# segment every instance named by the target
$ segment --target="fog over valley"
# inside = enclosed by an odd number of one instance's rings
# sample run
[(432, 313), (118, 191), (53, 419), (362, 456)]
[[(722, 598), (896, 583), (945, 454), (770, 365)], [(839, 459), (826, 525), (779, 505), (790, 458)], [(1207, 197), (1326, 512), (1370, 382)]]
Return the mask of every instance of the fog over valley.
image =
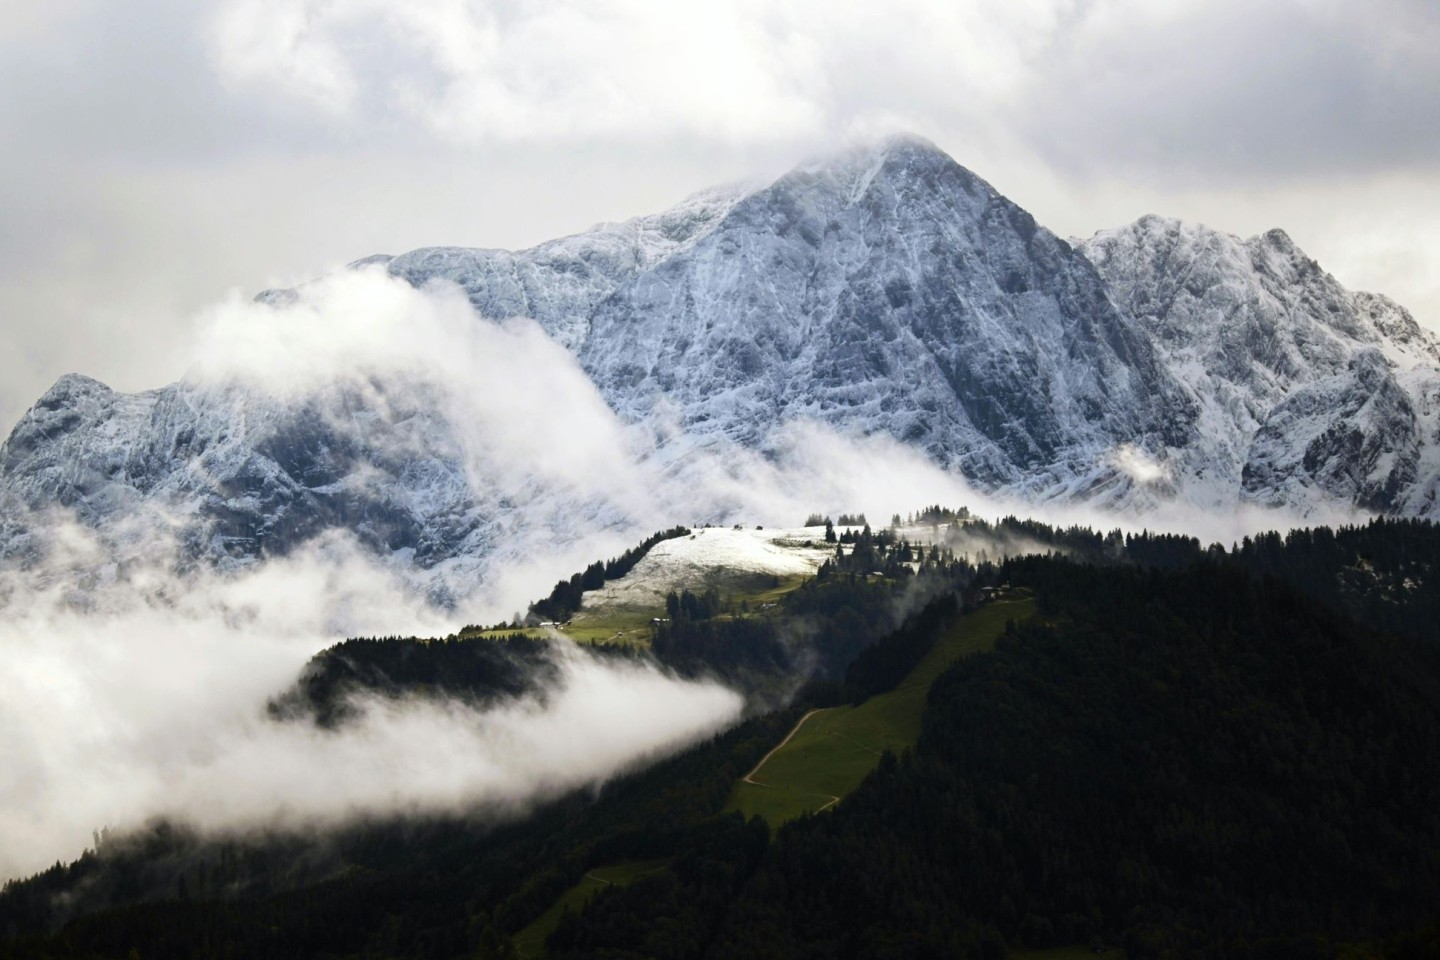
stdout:
[[(544, 595), (554, 581), (673, 522), (793, 526), (814, 510), (865, 509), (878, 520), (928, 502), (967, 503), (994, 516), (1016, 505), (990, 501), (888, 437), (846, 437), (820, 425), (794, 424), (770, 459), (729, 444), (676, 453), (643, 427), (628, 426), (611, 413), (573, 361), (531, 322), (483, 322), (451, 288), (419, 291), (369, 270), (327, 279), (309, 304), (285, 309), (231, 300), (201, 317), (186, 388), (237, 391), (261, 411), (344, 390), (355, 417), (329, 425), (382, 461), (445, 452), (456, 475), (408, 494), (452, 496), (445, 483), (493, 491), (511, 502), (475, 555), (418, 565), (411, 550), (379, 554), (363, 535), (329, 532), (280, 556), (209, 565), (186, 554), (194, 516), (165, 514), (159, 506), (99, 527), (46, 515), (0, 579), (4, 750), (9, 777), (0, 806), (0, 871), (13, 878), (78, 853), (101, 826), (123, 831), (160, 815), (212, 830), (315, 826), (389, 813), (473, 810), (483, 816), (508, 816), (538, 797), (604, 778), (656, 751), (670, 750), (734, 721), (740, 700), (718, 685), (681, 681), (646, 666), (613, 666), (570, 653), (557, 636), (560, 679), (549, 695), (485, 711), (423, 697), (364, 703), (359, 719), (332, 733), (267, 717), (265, 703), (291, 685), (309, 656), (346, 636), (446, 636), (465, 623), (496, 623)], [(1225, 523), (1179, 513), (1146, 522), (1226, 541), (1277, 521), (1272, 512)], [(420, 397), (430, 406), (411, 416), (413, 430), (371, 430), (372, 410), (394, 411)], [(1092, 510), (1054, 510), (1056, 521), (1137, 524)]]

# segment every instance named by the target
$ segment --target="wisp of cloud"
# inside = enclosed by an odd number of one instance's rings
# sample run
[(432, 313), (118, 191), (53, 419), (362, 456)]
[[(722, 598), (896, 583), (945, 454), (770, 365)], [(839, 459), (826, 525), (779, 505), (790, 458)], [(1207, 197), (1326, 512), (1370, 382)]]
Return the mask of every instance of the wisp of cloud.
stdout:
[[(677, 521), (792, 525), (811, 512), (866, 512), (876, 523), (927, 504), (967, 505), (985, 515), (1014, 511), (1113, 528), (1120, 521), (1095, 509), (1042, 510), (987, 499), (893, 438), (846, 436), (820, 424), (793, 421), (778, 429), (763, 452), (723, 443), (690, 447), (655, 423), (626, 423), (611, 411), (574, 358), (529, 320), (482, 320), (454, 286), (417, 290), (375, 269), (343, 272), (309, 286), (293, 304), (226, 301), (203, 316), (185, 388), (198, 400), (216, 390), (250, 429), (262, 430), (273, 413), (307, 404), (335, 435), (377, 461), (440, 466), (404, 475), (412, 510), (474, 517), (475, 536), (459, 554), (425, 566), (410, 551), (380, 552), (344, 532), (325, 532), (292, 552), (220, 569), (181, 562), (177, 536), (196, 519), (163, 498), (95, 526), (46, 517), (35, 522), (46, 543), (24, 566), (0, 571), (0, 769), (0, 876), (16, 876), (79, 853), (95, 828), (135, 826), (161, 815), (214, 831), (336, 825), (351, 818), (420, 812), (510, 814), (712, 733), (739, 717), (741, 696), (714, 684), (681, 681), (645, 664), (598, 661), (557, 645), (561, 682), (543, 696), (481, 710), (446, 700), (361, 700), (355, 718), (336, 732), (268, 719), (264, 704), (293, 682), (309, 656), (340, 638), (365, 634), (446, 635), (462, 622), (495, 622), (546, 593), (555, 580)], [(1222, 530), (1197, 510), (1147, 518), (1151, 528), (1189, 529), (1217, 539), (1286, 521), (1270, 513), (1239, 518)], [(367, 467), (340, 481), (359, 485), (392, 482)]]
[[(481, 709), (447, 699), (358, 699), (354, 717), (335, 731), (267, 716), (265, 702), (293, 682), (305, 659), (332, 641), (335, 626), (405, 624), (406, 633), (440, 624), (399, 582), (354, 553), (343, 562), (313, 554), (288, 558), (250, 572), (189, 580), (179, 603), (140, 598), (122, 585), (101, 591), (83, 611), (73, 608), (60, 588), (33, 592), (0, 623), (0, 769), (0, 876), (15, 877), (81, 853), (93, 831), (105, 825), (123, 831), (159, 816), (210, 831), (324, 828), (362, 817), (433, 813), (508, 816), (563, 791), (598, 782), (638, 762), (692, 742), (734, 721), (743, 705), (739, 695), (714, 684), (680, 681), (643, 662), (616, 662), (588, 657), (557, 638), (558, 684), (538, 695)], [(350, 588), (369, 598), (357, 611)]]

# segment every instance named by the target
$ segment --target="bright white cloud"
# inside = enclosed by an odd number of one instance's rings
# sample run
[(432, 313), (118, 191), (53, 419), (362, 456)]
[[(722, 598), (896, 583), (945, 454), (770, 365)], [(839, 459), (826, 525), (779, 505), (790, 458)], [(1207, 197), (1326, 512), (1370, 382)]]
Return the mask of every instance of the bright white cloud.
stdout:
[(334, 110), (351, 110), (362, 90), (373, 94), (372, 111), (399, 109), (447, 139), (460, 142), (688, 136), (703, 141), (797, 140), (932, 112), (973, 114), (992, 107), (1020, 83), (1027, 63), (1043, 50), (1071, 3), (1033, 0), (997, 6), (976, 1), (941, 5), (914, 0), (879, 7), (851, 0), (841, 2), (740, 0), (695, 6), (654, 0), (611, 0), (518, 5), (442, 0), (387, 5), (370, 0), (228, 0), (216, 18), (211, 40), (218, 68), (233, 83), (268, 85)]
[(265, 701), (291, 684), (305, 658), (333, 640), (336, 615), (353, 627), (358, 617), (376, 625), (439, 625), (385, 574), (353, 558), (341, 564), (310, 554), (237, 578), (174, 581), (157, 572), (153, 584), (168, 582), (174, 604), (141, 601), (120, 585), (95, 597), (102, 606), (82, 613), (70, 608), (61, 591), (30, 591), (0, 625), (0, 769), (0, 877), (10, 878), (77, 855), (101, 825), (123, 830), (162, 815), (212, 831), (329, 826), (357, 817), (416, 812), (504, 814), (582, 784), (598, 782), (654, 753), (670, 751), (734, 720), (741, 697), (716, 685), (680, 682), (644, 665), (601, 663), (560, 645), (561, 681), (543, 700), (525, 699), (483, 711), (443, 700), (363, 701), (357, 721), (330, 733), (300, 722), (277, 723), (265, 718)]
[(1165, 464), (1157, 460), (1141, 448), (1132, 444), (1125, 444), (1115, 450), (1111, 458), (1112, 463), (1133, 480), (1142, 485), (1156, 483), (1169, 477), (1169, 471)]
[[(231, 83), (284, 91), (333, 111), (354, 111), (371, 122), (398, 112), (455, 143), (615, 139), (793, 142), (891, 124), (994, 139), (1000, 130), (1021, 133), (1059, 165), (1149, 165), (1194, 160), (1213, 173), (1256, 168), (1281, 155), (1323, 165), (1339, 154), (1374, 157), (1376, 135), (1434, 159), (1435, 133), (1411, 121), (1440, 87), (1440, 69), (1431, 53), (1440, 34), (1440, 16), (1409, 0), (1383, 0), (1379, 15), (1325, 0), (1287, 0), (1260, 8), (1233, 0), (1157, 4), (1126, 0), (1022, 0), (1001, 5), (974, 0), (943, 4), (914, 0), (878, 5), (857, 0), (733, 0), (699, 5), (650, 0), (563, 0), (537, 5), (438, 0), (393, 4), (369, 0), (222, 0), (210, 35), (217, 68)], [(1318, 137), (1330, 149), (1317, 156), (1309, 147)], [(1368, 134), (1347, 141), (1346, 127)]]
[(334, 22), (336, 3), (307, 0), (234, 0), (221, 8), (214, 22), (214, 49), (220, 74), (231, 82), (267, 85), (288, 94), (312, 99), (327, 109), (341, 113), (350, 111), (356, 95), (356, 79), (339, 45), (325, 34), (325, 27)]

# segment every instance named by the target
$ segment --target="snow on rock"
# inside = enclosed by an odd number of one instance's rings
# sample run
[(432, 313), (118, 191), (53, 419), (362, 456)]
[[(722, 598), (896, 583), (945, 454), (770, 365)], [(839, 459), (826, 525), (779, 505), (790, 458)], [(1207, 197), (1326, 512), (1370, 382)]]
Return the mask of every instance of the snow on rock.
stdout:
[(781, 530), (740, 529), (711, 527), (695, 529), (689, 536), (665, 540), (654, 546), (624, 578), (606, 583), (602, 589), (585, 593), (585, 610), (590, 611), (611, 607), (651, 607), (663, 604), (667, 592), (687, 589), (697, 593), (711, 586), (722, 587), (747, 578), (812, 576), (822, 563), (834, 556), (835, 544), (825, 544), (823, 528), (816, 527)]
[(1244, 240), (1196, 224), (1150, 216), (1121, 229), (1102, 232), (1078, 246), (1104, 277), (1116, 302), (1140, 322), (1165, 363), (1200, 405), (1200, 415), (1183, 443), (1164, 451), (1188, 497), (1201, 505), (1223, 507), (1240, 500), (1299, 509), (1338, 502), (1364, 511), (1433, 514), (1436, 477), (1432, 451), (1440, 440), (1427, 413), (1435, 405), (1425, 399), (1440, 375), (1440, 345), (1402, 308), (1382, 296), (1347, 291), (1278, 229)]
[(855, 433), (885, 432), (916, 446), (981, 486), (1038, 492), (1080, 477), (1129, 489), (1103, 453), (1120, 442), (1143, 445), (1181, 434), (1194, 414), (1193, 403), (1158, 363), (1145, 337), (1112, 304), (1090, 263), (979, 179), (925, 141), (902, 137), (801, 167), (734, 205), (722, 221), (685, 252), (629, 279), (597, 307), (578, 356), (612, 406), (628, 417), (643, 419), (659, 408), (678, 408), (687, 433), (763, 447), (774, 428), (786, 419), (809, 417)]
[[(707, 191), (666, 211), (515, 251), (438, 247), (356, 261), (418, 288), (454, 284), (483, 318), (531, 317), (573, 356), (610, 408), (661, 445), (636, 454), (674, 467), (696, 448), (738, 444), (767, 453), (789, 422), (813, 419), (850, 434), (890, 434), (985, 491), (1016, 499), (1091, 504), (1139, 514), (1174, 501), (1225, 511), (1250, 502), (1303, 512), (1344, 509), (1427, 516), (1440, 514), (1440, 346), (1405, 310), (1382, 296), (1346, 291), (1279, 230), (1245, 240), (1192, 224), (1152, 217), (1069, 244), (927, 141), (900, 136), (805, 163), (772, 183)], [(101, 529), (152, 510), (180, 529), (185, 560), (244, 565), (341, 529), (377, 555), (426, 570), (478, 569), (520, 530), (547, 530), (560, 540), (582, 528), (623, 522), (626, 511), (604, 495), (459, 450), (463, 425), (420, 385), (334, 386), (285, 403), (236, 386), (185, 382), (129, 396), (80, 376), (65, 376), (38, 401), (0, 449), (0, 557), (30, 557), (56, 506)], [(706, 532), (765, 563), (800, 563), (765, 536)], [(311, 295), (306, 289), (262, 292), (259, 301), (283, 309)], [(658, 551), (659, 564), (688, 541)]]
[(718, 188), (697, 194), (661, 214), (636, 218), (620, 224), (602, 224), (583, 234), (550, 241), (521, 252), (447, 247), (424, 248), (396, 257), (364, 258), (351, 266), (383, 263), (389, 273), (418, 286), (442, 280), (460, 285), (479, 315), (498, 321), (522, 315), (538, 321), (558, 342), (575, 350), (587, 339), (591, 312), (626, 279), (692, 247), (746, 194), (742, 187)]

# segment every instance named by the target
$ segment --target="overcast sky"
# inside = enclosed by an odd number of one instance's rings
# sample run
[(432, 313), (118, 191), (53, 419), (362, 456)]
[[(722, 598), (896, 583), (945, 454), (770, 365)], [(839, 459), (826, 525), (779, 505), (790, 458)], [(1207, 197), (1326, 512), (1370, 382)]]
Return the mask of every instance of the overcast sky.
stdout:
[(662, 208), (711, 183), (773, 173), (849, 137), (904, 129), (930, 138), (1062, 235), (1086, 235), (1155, 211), (1247, 236), (1279, 225), (1345, 285), (1391, 294), (1434, 330), (1440, 322), (1440, 7), (1431, 0), (1006, 0), (709, 0), (386, 0), (5, 0), (0, 18), (0, 432), (60, 374), (79, 370), (126, 390), (158, 386), (182, 375), (194, 316), (229, 292), (296, 282), (363, 255), (437, 244), (513, 247)]

